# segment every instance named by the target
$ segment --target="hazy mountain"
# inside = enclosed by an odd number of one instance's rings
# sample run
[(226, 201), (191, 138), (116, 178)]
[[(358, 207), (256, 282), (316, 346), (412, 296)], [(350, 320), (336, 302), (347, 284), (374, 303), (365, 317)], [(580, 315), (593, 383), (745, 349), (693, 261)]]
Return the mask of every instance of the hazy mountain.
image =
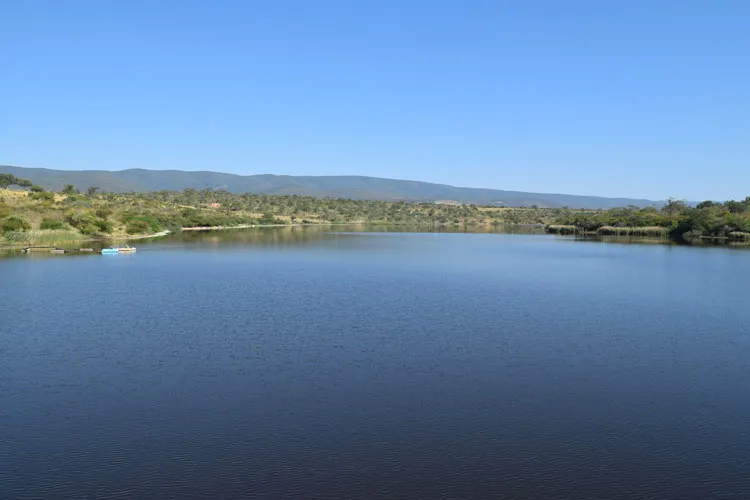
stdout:
[(76, 171), (0, 166), (0, 173), (9, 173), (21, 178), (27, 179), (47, 189), (59, 190), (69, 183), (82, 190), (97, 185), (102, 191), (123, 192), (140, 192), (166, 190), (182, 190), (186, 188), (205, 189), (222, 189), (236, 193), (291, 194), (325, 197), (336, 197), (392, 201), (434, 201), (468, 203), (488, 205), (559, 207), (566, 206), (573, 208), (608, 208), (631, 205), (644, 206), (662, 204), (658, 202), (642, 199), (613, 198), (559, 194), (548, 194), (473, 188), (464, 188), (432, 183), (359, 176), (293, 176), (262, 174), (245, 176), (207, 171), (193, 171), (133, 169), (117, 171), (89, 170)]

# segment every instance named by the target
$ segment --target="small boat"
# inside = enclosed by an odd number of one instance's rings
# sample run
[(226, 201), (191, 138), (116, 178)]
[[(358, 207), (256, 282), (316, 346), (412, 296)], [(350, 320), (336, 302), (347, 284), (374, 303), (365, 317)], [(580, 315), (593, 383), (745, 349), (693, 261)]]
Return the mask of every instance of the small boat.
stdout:
[(136, 248), (126, 245), (122, 247), (114, 247), (106, 248), (102, 249), (101, 253), (105, 255), (113, 255), (123, 253), (132, 253), (136, 252)]
[(62, 254), (66, 253), (66, 250), (58, 248), (54, 248), (49, 251), (53, 254)]
[(92, 248), (81, 248), (77, 251), (84, 253), (90, 253), (94, 251)]

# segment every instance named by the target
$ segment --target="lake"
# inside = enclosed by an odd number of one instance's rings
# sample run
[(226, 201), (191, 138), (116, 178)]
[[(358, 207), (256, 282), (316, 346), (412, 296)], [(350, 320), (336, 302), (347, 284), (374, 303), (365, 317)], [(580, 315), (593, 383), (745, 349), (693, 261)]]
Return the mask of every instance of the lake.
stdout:
[(583, 242), (553, 236), (494, 234), (364, 233), (283, 228), (185, 234), (139, 243), (136, 255), (28, 256), (0, 259), (0, 498), (67, 498), (540, 499), (750, 499), (750, 252), (735, 249)]

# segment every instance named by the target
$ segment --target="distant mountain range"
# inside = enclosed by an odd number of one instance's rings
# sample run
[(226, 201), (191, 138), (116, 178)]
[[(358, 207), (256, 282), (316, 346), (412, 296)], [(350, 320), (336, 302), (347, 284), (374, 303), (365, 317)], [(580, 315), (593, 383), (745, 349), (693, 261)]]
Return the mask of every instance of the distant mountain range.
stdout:
[(60, 190), (66, 185), (71, 184), (82, 190), (94, 185), (104, 191), (119, 192), (141, 192), (167, 190), (200, 189), (222, 189), (230, 192), (281, 195), (295, 195), (392, 201), (428, 201), (450, 203), (467, 203), (516, 207), (523, 206), (587, 208), (610, 208), (631, 205), (641, 206), (662, 205), (664, 202), (641, 199), (613, 198), (559, 194), (547, 194), (489, 189), (455, 187), (441, 184), (360, 176), (293, 176), (264, 174), (246, 176), (206, 171), (157, 170), (133, 169), (118, 171), (93, 170), (73, 171), (5, 166), (0, 166), (0, 173), (8, 173), (30, 181), (49, 190)]

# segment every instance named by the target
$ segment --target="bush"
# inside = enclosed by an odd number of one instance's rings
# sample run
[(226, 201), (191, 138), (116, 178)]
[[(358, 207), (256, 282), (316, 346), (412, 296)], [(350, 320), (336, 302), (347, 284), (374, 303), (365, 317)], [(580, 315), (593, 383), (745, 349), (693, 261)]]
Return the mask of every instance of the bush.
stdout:
[(64, 228), (64, 223), (59, 220), (47, 218), (43, 218), (40, 224), (40, 229), (45, 230), (58, 230)]
[(47, 201), (51, 202), (55, 200), (54, 193), (42, 191), (43, 192), (34, 192), (30, 193), (29, 197), (34, 200), (41, 201)]
[[(151, 215), (140, 215), (126, 214), (123, 218), (123, 220), (126, 224), (126, 230), (131, 234), (158, 232), (163, 230), (163, 227), (160, 221)], [(134, 232), (130, 232), (127, 228), (131, 228)]]
[(142, 234), (150, 232), (151, 226), (148, 222), (140, 219), (132, 219), (127, 222), (126, 229), (127, 234)]
[(11, 216), (4, 219), (0, 227), (3, 233), (7, 233), (17, 231), (23, 232), (24, 231), (28, 231), (32, 226), (24, 219), (20, 217)]
[(114, 230), (114, 226), (109, 220), (97, 218), (94, 222), (94, 224), (100, 232), (105, 233), (110, 233)]
[(113, 211), (111, 208), (104, 206), (96, 209), (95, 214), (98, 217), (102, 219), (107, 219), (112, 215)]
[(90, 213), (82, 212), (74, 212), (67, 215), (65, 220), (73, 227), (85, 235), (94, 235), (100, 233), (107, 233), (113, 231), (113, 225), (108, 221), (99, 218)]

